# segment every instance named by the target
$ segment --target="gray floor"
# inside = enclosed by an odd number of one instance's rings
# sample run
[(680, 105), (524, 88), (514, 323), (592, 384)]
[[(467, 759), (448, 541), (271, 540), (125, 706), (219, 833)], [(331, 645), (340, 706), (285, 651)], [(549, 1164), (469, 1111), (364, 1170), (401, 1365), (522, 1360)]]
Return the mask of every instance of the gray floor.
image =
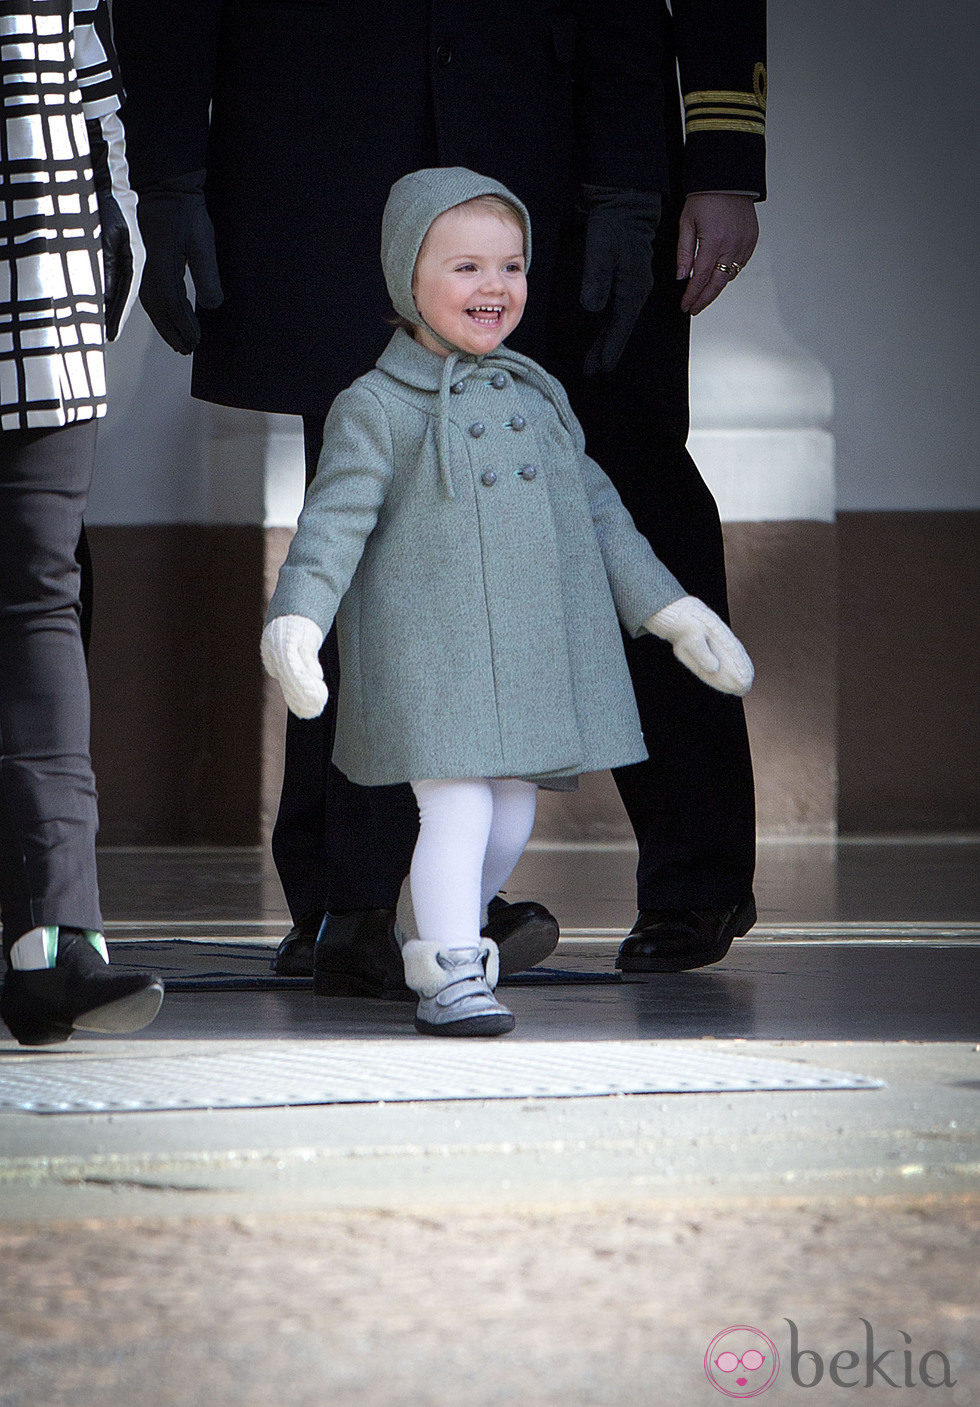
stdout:
[[(511, 885), (510, 898), (535, 897), (555, 908), (565, 932), (551, 979), (505, 989), (519, 1026), (505, 1045), (529, 1055), (603, 1048), (724, 1057), (737, 1068), (769, 1058), (809, 1074), (818, 1066), (870, 1078), (879, 1087), (630, 1094), (605, 1097), (387, 1100), (256, 1108), (50, 1115), (0, 1111), (0, 1248), (9, 1293), (0, 1316), (0, 1407), (256, 1404), (500, 1402), (618, 1404), (720, 1401), (699, 1362), (713, 1333), (732, 1323), (765, 1326), (784, 1355), (784, 1371), (765, 1401), (795, 1403), (801, 1394), (785, 1363), (791, 1317), (825, 1355), (857, 1346), (863, 1318), (903, 1346), (898, 1330), (949, 1356), (957, 1382), (935, 1400), (980, 1402), (977, 1307), (980, 903), (975, 842), (762, 846), (759, 926), (713, 969), (637, 982), (616, 981), (615, 950), (633, 915), (628, 851), (530, 851)], [(84, 1038), (37, 1053), (0, 1040), (0, 1071), (109, 1069), (115, 1061), (182, 1059), (328, 1051), (351, 1068), (369, 1052), (392, 1065), (445, 1045), (413, 1034), (410, 1005), (321, 1000), (297, 985), (268, 988), (268, 958), (286, 923), (275, 877), (257, 852), (106, 851), (101, 865), (113, 957), (158, 961), (172, 985), (158, 1022), (131, 1040)], [(464, 1315), (476, 1340), (465, 1353), (432, 1323), (445, 1313)], [(109, 1295), (112, 1319), (77, 1289), (80, 1281)], [(922, 1386), (894, 1392), (895, 1401), (933, 1401)], [(149, 1345), (143, 1325), (157, 1313), (167, 1331)], [(819, 1401), (851, 1400), (823, 1381)], [(258, 1335), (264, 1345), (261, 1369), (248, 1354)], [(394, 1322), (386, 1276), (399, 1284)], [(276, 1325), (298, 1325), (284, 1345)], [(787, 1251), (805, 1245), (806, 1268)]]
[[(829, 1172), (824, 1120), (836, 1117), (846, 1134), (831, 1140), (839, 1176), (850, 1186), (894, 1177), (896, 1163), (922, 1169), (903, 1176), (963, 1192), (972, 1190), (977, 1151), (963, 1152), (978, 1124), (980, 1009), (980, 844), (927, 842), (763, 845), (759, 871), (760, 924), (720, 964), (698, 971), (622, 982), (613, 965), (621, 933), (631, 923), (632, 854), (626, 850), (539, 850), (529, 852), (511, 884), (511, 898), (537, 896), (559, 914), (564, 938), (547, 969), (501, 991), (519, 1021), (506, 1046), (567, 1048), (571, 1078), (592, 1044), (640, 1042), (644, 1055), (660, 1043), (740, 1057), (766, 1055), (887, 1080), (888, 1092), (693, 1094), (687, 1096), (538, 1100), (534, 1119), (509, 1100), (481, 1101), (479, 1115), (452, 1102), (399, 1106), (380, 1076), (370, 1102), (246, 1110), (46, 1116), (0, 1111), (0, 1174), (7, 1178), (0, 1216), (19, 1217), (30, 1205), (54, 1216), (104, 1205), (102, 1161), (114, 1158), (113, 1205), (146, 1206), (146, 1177), (130, 1175), (133, 1158), (164, 1187), (172, 1165), (191, 1163), (220, 1203), (230, 1154), (249, 1153), (248, 1195), (258, 1195), (274, 1151), (277, 1179), (306, 1176), (310, 1163), (288, 1149), (321, 1150), (335, 1168), (354, 1147), (386, 1150), (367, 1180), (379, 1198), (393, 1150), (406, 1146), (406, 1121), (428, 1125), (425, 1141), (470, 1159), (473, 1141), (520, 1146), (529, 1127), (583, 1148), (609, 1139), (608, 1122), (630, 1129), (611, 1163), (634, 1156), (629, 1140), (656, 1126), (662, 1139), (695, 1140), (679, 1186), (687, 1194), (693, 1176), (718, 1189), (752, 1180), (778, 1184), (786, 1174), (824, 1186)], [(150, 1081), (154, 1059), (220, 1053), (324, 1049), (353, 1072), (370, 1041), (397, 1070), (402, 1041), (412, 1057), (425, 1048), (437, 1086), (453, 1043), (424, 1041), (413, 1032), (411, 1003), (319, 999), (301, 982), (276, 983), (269, 971), (270, 954), (288, 922), (273, 870), (258, 851), (114, 851), (101, 856), (108, 933), (115, 961), (153, 964), (168, 982), (168, 999), (154, 1025), (126, 1040), (76, 1036), (69, 1045), (31, 1052), (0, 1041), (0, 1073), (42, 1071), (47, 1086), (85, 1061), (85, 1075), (138, 1055)], [(756, 1165), (745, 1139), (735, 1159), (725, 1138), (714, 1146), (693, 1137), (705, 1119), (722, 1119), (731, 1140), (764, 1109), (763, 1125), (813, 1119), (819, 1134), (780, 1151), (772, 1176)], [(316, 1184), (326, 1206), (363, 1201), (366, 1164), (362, 1157), (350, 1176)], [(875, 1162), (865, 1135), (912, 1151)], [(411, 1180), (400, 1170), (382, 1198), (399, 1205)], [(71, 1158), (73, 1180), (47, 1176), (50, 1159)], [(915, 1084), (917, 1119), (904, 1117)], [(658, 1193), (670, 1194), (671, 1181), (656, 1173)], [(577, 1159), (565, 1156), (566, 1173), (575, 1182)], [(445, 1183), (465, 1189), (445, 1163)]]
[[(788, 924), (869, 924), (876, 928), (913, 923), (978, 923), (980, 919), (980, 840), (937, 838), (917, 840), (874, 839), (844, 842), (762, 842), (759, 848), (756, 889), (762, 932)], [(102, 851), (101, 879), (106, 917), (118, 934), (134, 926), (152, 936), (186, 923), (268, 925), (270, 932), (281, 931), (287, 915), (277, 878), (269, 856), (254, 850), (120, 849)], [(511, 898), (534, 897), (547, 904), (559, 918), (563, 932), (612, 932), (629, 929), (635, 917), (634, 854), (628, 847), (540, 849), (530, 847), (511, 880)]]

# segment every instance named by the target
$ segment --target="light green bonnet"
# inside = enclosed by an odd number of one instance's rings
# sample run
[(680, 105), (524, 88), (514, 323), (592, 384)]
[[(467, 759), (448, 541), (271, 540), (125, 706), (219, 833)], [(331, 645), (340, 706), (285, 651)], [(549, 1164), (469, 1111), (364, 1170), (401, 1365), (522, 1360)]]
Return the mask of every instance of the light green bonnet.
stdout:
[[(418, 170), (399, 179), (391, 188), (382, 219), (381, 260), (388, 289), (395, 311), (414, 324), (426, 326), (416, 306), (412, 289), (412, 279), (418, 254), (426, 234), (433, 221), (448, 210), (474, 198), (489, 195), (497, 196), (513, 206), (523, 226), (525, 268), (530, 265), (531, 247), (530, 217), (524, 205), (501, 183), (462, 167), (444, 167)], [(461, 351), (433, 333), (448, 350)]]

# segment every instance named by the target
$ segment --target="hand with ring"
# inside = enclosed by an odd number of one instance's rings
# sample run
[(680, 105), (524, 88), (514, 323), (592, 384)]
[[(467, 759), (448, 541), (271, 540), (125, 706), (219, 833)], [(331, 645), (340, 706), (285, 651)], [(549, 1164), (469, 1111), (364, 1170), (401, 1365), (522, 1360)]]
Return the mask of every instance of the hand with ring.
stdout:
[(759, 230), (754, 201), (751, 196), (716, 192), (704, 192), (688, 196), (681, 214), (677, 256), (677, 278), (689, 280), (680, 305), (684, 311), (696, 315), (709, 305), (739, 273), (750, 259), (758, 240)]

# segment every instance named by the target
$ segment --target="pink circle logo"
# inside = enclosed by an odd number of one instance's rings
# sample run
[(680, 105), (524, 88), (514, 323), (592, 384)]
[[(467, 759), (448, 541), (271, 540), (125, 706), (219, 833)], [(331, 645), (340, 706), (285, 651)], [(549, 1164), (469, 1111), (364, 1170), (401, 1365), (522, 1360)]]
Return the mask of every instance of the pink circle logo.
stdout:
[(775, 1345), (769, 1337), (759, 1330), (747, 1325), (735, 1325), (724, 1329), (711, 1340), (704, 1356), (704, 1368), (709, 1381), (723, 1394), (733, 1399), (747, 1399), (761, 1395), (772, 1385), (779, 1371), (779, 1356)]

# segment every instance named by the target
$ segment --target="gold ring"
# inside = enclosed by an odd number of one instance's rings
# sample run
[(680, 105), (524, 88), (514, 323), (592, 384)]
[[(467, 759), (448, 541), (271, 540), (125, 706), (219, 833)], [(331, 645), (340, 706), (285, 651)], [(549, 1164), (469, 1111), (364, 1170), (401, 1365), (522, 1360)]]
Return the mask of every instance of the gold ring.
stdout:
[(741, 271), (743, 266), (735, 261), (730, 262), (718, 262), (715, 266), (716, 270), (726, 275), (730, 280), (735, 278)]

